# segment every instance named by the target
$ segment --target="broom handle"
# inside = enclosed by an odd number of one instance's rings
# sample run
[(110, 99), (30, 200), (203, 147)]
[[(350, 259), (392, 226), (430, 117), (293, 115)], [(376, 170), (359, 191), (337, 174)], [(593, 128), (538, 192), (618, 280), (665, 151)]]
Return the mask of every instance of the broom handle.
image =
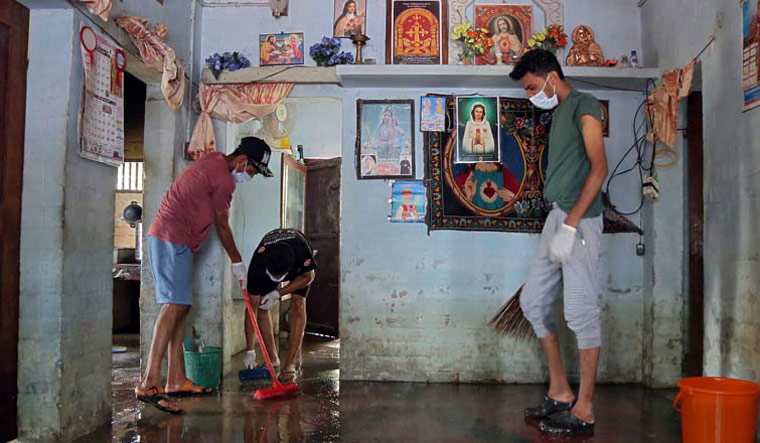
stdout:
[(243, 284), (243, 280), (240, 280), (239, 283), (243, 293), (247, 309), (248, 312), (261, 349), (272, 378), (274, 387), (280, 387), (281, 385), (277, 378), (266, 347), (265, 345), (250, 302), (248, 293)]

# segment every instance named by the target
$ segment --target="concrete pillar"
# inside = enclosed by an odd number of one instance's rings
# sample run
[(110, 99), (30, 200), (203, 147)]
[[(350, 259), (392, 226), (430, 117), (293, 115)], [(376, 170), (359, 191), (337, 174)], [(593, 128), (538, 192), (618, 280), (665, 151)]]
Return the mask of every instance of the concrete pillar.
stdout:
[(72, 9), (32, 9), (28, 76), (21, 242), (19, 344), (19, 440), (72, 440), (111, 420), (111, 349), (113, 220), (116, 168), (84, 159), (78, 155), (78, 113), (82, 79), (81, 56), (78, 41), (79, 16)]

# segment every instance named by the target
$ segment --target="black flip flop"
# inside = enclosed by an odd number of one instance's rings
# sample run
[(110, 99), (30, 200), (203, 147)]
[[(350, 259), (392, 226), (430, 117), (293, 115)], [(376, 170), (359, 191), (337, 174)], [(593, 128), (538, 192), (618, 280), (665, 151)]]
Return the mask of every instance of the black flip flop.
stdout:
[(571, 411), (563, 411), (552, 419), (543, 420), (539, 425), (539, 429), (544, 433), (556, 435), (567, 435), (593, 432), (594, 430), (595, 424), (586, 422), (572, 415)]
[(137, 400), (151, 405), (162, 411), (167, 412), (173, 415), (183, 415), (184, 411), (180, 409), (173, 410), (162, 405), (159, 402), (163, 400), (166, 401), (166, 398), (160, 394), (160, 390), (156, 387), (153, 387), (146, 390), (144, 394), (136, 394)]
[(537, 407), (526, 408), (524, 412), (526, 418), (540, 419), (541, 418), (547, 418), (553, 414), (565, 411), (570, 411), (573, 406), (573, 402), (560, 402), (547, 396), (544, 396), (540, 405)]

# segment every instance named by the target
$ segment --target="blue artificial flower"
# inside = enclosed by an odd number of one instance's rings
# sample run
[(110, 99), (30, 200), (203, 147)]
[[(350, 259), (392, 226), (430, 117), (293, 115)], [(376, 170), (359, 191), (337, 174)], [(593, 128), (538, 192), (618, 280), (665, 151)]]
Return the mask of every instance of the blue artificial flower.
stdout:
[(335, 46), (339, 47), (341, 44), (341, 42), (339, 38), (335, 37), (334, 36), (331, 40), (332, 45)]

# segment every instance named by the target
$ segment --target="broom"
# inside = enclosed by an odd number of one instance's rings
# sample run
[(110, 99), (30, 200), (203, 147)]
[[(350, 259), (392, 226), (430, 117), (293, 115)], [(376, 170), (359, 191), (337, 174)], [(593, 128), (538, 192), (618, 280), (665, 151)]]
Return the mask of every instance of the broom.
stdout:
[(243, 284), (242, 279), (239, 282), (243, 293), (247, 309), (255, 332), (273, 382), (273, 386), (269, 388), (259, 389), (254, 392), (254, 399), (261, 400), (282, 397), (299, 392), (299, 386), (294, 382), (283, 384), (279, 383), (262, 337), (254, 314), (250, 302), (248, 293)]
[(520, 296), (524, 285), (521, 285), (512, 297), (501, 307), (499, 311), (488, 324), (497, 332), (503, 335), (512, 337), (518, 341), (529, 340), (535, 337), (531, 324), (525, 317), (520, 306)]

